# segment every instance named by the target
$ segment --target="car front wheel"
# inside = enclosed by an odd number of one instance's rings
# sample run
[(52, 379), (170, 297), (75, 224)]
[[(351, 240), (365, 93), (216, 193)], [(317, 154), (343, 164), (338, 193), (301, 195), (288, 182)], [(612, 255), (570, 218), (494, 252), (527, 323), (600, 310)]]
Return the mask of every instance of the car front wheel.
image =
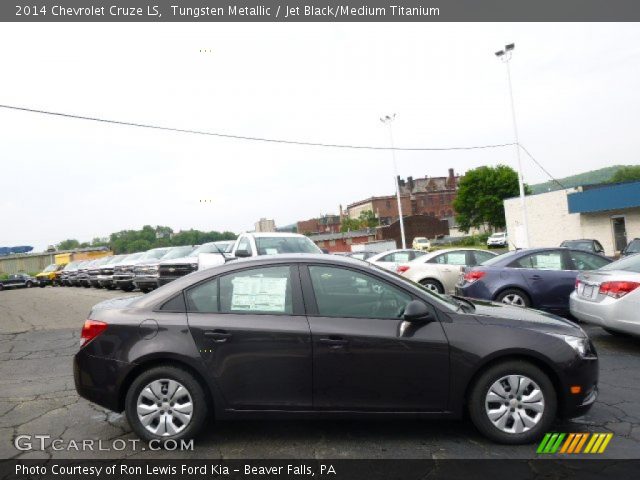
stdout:
[(478, 430), (490, 439), (503, 444), (524, 444), (533, 442), (548, 430), (556, 416), (557, 406), (556, 392), (548, 376), (534, 365), (523, 361), (507, 361), (491, 367), (481, 374), (472, 388), (468, 406), (471, 419)]
[(126, 416), (132, 428), (139, 437), (146, 441), (157, 440), (163, 441), (190, 438), (196, 435), (203, 426), (208, 415), (207, 401), (203, 389), (198, 381), (187, 371), (177, 367), (167, 365), (155, 367), (139, 375), (133, 382), (127, 392), (125, 403)]

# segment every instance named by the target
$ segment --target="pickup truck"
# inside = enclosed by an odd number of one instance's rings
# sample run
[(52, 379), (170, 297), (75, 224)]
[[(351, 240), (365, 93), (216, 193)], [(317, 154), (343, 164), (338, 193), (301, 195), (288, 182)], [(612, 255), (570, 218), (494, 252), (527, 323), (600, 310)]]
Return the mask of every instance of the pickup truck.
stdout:
[(60, 272), (65, 266), (65, 264), (56, 264), (54, 263), (47, 266), (42, 272), (38, 273), (35, 277), (38, 282), (38, 285), (43, 288), (47, 285), (51, 285), (56, 286), (59, 282)]
[[(230, 258), (242, 258), (266, 255), (298, 253), (302, 253), (323, 254), (322, 250), (307, 237), (300, 234), (276, 232), (252, 232), (250, 233), (242, 233), (237, 239), (231, 248), (229, 255)], [(228, 258), (226, 258), (218, 254), (200, 254), (198, 269), (200, 270), (220, 265), (226, 262)]]
[(7, 279), (0, 280), (0, 291), (5, 289), (12, 288), (30, 288), (34, 286), (37, 282), (35, 278), (25, 273), (10, 274)]

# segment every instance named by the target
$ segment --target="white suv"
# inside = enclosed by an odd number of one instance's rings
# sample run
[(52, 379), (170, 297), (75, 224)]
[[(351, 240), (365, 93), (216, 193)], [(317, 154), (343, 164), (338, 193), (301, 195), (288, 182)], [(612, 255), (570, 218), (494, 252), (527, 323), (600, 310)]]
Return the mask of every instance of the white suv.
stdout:
[(498, 232), (500, 233), (495, 233), (488, 237), (487, 242), (487, 248), (498, 247), (507, 247), (508, 243), (507, 232)]

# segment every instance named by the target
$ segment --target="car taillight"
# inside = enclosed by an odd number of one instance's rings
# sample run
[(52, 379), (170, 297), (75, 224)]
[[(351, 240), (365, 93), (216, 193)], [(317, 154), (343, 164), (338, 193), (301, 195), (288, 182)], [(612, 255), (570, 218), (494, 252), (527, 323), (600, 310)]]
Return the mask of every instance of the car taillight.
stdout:
[(640, 286), (640, 283), (636, 282), (626, 281), (613, 281), (609, 282), (605, 282), (600, 285), (599, 292), (601, 294), (607, 295), (614, 298), (620, 298), (627, 294), (631, 292)]
[(580, 280), (576, 278), (575, 284), (575, 288), (577, 291), (580, 284)]
[(403, 273), (410, 269), (410, 267), (409, 266), (401, 265), (397, 267), (396, 271), (401, 274), (402, 273)]
[(93, 320), (85, 320), (81, 333), (81, 341), (80, 345), (83, 346), (92, 340), (105, 331), (108, 326), (108, 324), (104, 322)]
[(479, 271), (474, 270), (470, 271), (469, 271), (464, 274), (464, 280), (468, 282), (468, 283), (472, 283), (482, 278), (487, 274), (483, 271)]

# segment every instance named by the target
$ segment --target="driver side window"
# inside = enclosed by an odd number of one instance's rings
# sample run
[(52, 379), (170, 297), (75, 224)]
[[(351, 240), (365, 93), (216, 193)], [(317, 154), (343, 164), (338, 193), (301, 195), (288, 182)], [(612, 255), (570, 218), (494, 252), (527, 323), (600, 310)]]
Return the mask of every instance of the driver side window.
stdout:
[(403, 291), (382, 281), (376, 277), (351, 270), (342, 268), (318, 266), (309, 266), (310, 275), (316, 299), (319, 315), (327, 317), (374, 318), (392, 319), (401, 317), (407, 304), (412, 300), (411, 296)]

